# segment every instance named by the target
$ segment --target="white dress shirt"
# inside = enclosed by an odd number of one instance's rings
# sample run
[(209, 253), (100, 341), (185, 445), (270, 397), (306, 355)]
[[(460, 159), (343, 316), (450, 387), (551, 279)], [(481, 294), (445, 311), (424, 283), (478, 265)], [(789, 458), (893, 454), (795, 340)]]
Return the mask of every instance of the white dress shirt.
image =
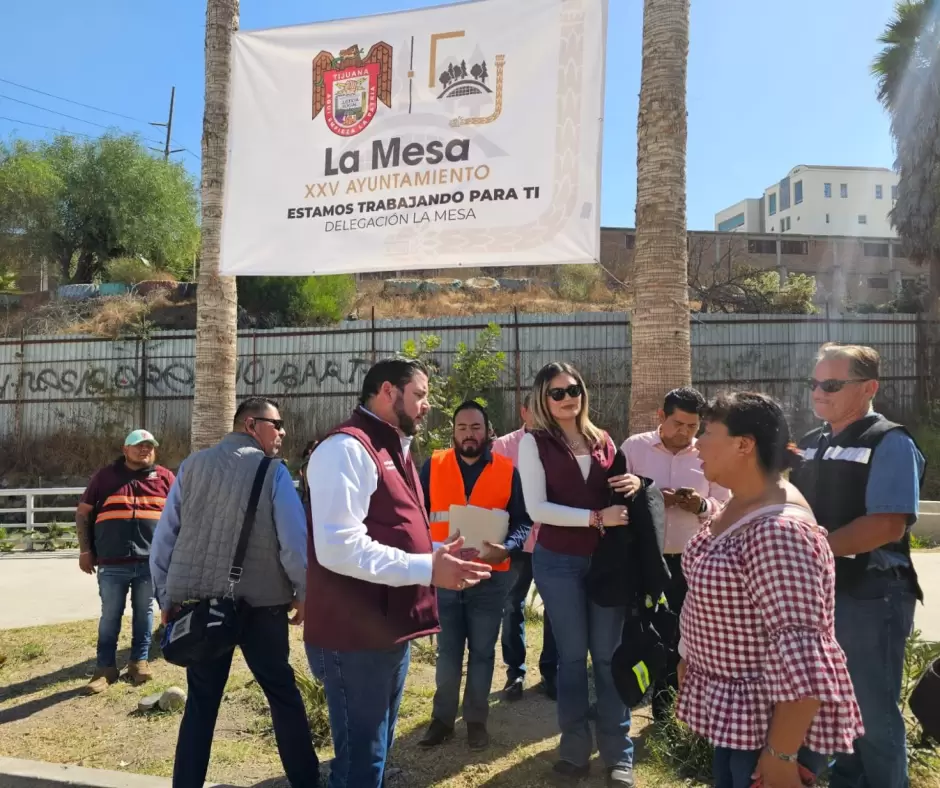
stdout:
[[(532, 434), (526, 434), (519, 444), (518, 467), (527, 511), (531, 519), (535, 522), (557, 526), (572, 527), (590, 527), (591, 510), (575, 508), (549, 502), (547, 498), (546, 475), (540, 458), (536, 441)], [(576, 457), (582, 476), (586, 480), (589, 474), (592, 460), (590, 454)]]
[[(323, 441), (312, 454), (307, 470), (316, 557), (321, 566), (339, 574), (374, 583), (397, 587), (413, 585), (430, 586), (432, 577), (432, 554), (412, 554), (380, 543), (369, 537), (364, 521), (369, 510), (371, 497), (378, 487), (378, 470), (369, 453), (358, 439), (345, 434), (335, 434)], [(410, 449), (412, 438), (402, 435), (402, 447), (406, 457)], [(398, 473), (396, 469), (385, 473)]]

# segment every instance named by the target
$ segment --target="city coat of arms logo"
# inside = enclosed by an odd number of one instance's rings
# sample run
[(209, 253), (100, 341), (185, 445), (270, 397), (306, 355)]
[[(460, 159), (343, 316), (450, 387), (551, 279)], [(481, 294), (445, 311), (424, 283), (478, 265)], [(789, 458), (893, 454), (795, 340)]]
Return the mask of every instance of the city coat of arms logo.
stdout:
[(340, 136), (348, 137), (358, 134), (366, 128), (375, 116), (379, 101), (391, 109), (392, 61), (392, 47), (384, 42), (377, 42), (367, 53), (355, 45), (341, 51), (337, 57), (323, 50), (313, 59), (313, 119), (323, 110), (327, 125), (332, 132)]

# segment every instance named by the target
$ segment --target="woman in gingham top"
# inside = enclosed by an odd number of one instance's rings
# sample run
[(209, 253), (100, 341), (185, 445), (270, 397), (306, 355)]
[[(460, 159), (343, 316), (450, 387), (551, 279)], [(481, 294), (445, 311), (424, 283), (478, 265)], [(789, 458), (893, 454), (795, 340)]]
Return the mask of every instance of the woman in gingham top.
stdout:
[(714, 769), (716, 788), (749, 788), (756, 779), (763, 788), (797, 788), (824, 766), (824, 755), (849, 751), (864, 729), (843, 653), (834, 636), (834, 560), (823, 529), (817, 525), (802, 495), (780, 475), (789, 463), (789, 430), (781, 407), (769, 397), (753, 393), (734, 393), (711, 402), (704, 415), (706, 430), (698, 445), (706, 479), (731, 490), (733, 499), (687, 544), (682, 563), (690, 589), (681, 615), (680, 670), (681, 688), (675, 714), (715, 746)]

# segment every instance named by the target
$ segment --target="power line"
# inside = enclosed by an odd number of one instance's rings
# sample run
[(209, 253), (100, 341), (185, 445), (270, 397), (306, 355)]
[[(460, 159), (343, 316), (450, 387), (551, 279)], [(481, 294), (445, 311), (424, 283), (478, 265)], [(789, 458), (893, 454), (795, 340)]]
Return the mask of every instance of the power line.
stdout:
[[(0, 77), (0, 83), (8, 84), (12, 86), (94, 111), (110, 115), (144, 125), (151, 125), (150, 123), (139, 118), (70, 99)], [(8, 96), (0, 96), (23, 104), (67, 117), (71, 119), (105, 128), (112, 128), (95, 122), (73, 116)], [(198, 161), (201, 157), (181, 144), (181, 150), (191, 155)], [(159, 142), (156, 140), (144, 138), (149, 142)], [(180, 144), (177, 140), (172, 140), (176, 144)]]
[(0, 116), (0, 120), (4, 120), (13, 123), (21, 124), (35, 127), (52, 131), (68, 133), (69, 134), (90, 138), (92, 136), (81, 132), (66, 130), (68, 129), (57, 128), (4, 116)]

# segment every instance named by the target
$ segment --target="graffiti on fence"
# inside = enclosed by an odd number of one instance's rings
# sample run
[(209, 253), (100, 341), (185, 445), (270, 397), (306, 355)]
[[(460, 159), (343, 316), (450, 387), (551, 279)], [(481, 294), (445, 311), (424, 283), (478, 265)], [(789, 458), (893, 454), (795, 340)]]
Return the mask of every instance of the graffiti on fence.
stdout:
[[(0, 380), (0, 400), (15, 399), (30, 399), (34, 395), (48, 395), (37, 399), (66, 395), (80, 397), (94, 397), (112, 394), (118, 396), (166, 395), (191, 396), (195, 380), (193, 361), (148, 362), (143, 374), (139, 364), (122, 363), (107, 365), (64, 363), (60, 366), (46, 366), (38, 370), (27, 369), (17, 373), (5, 373)], [(344, 389), (354, 390), (370, 365), (370, 360), (353, 356), (329, 357), (302, 356), (284, 359), (242, 358), (238, 360), (236, 378), (240, 388), (259, 389), (267, 393), (290, 394), (305, 388), (321, 389), (329, 382)]]

